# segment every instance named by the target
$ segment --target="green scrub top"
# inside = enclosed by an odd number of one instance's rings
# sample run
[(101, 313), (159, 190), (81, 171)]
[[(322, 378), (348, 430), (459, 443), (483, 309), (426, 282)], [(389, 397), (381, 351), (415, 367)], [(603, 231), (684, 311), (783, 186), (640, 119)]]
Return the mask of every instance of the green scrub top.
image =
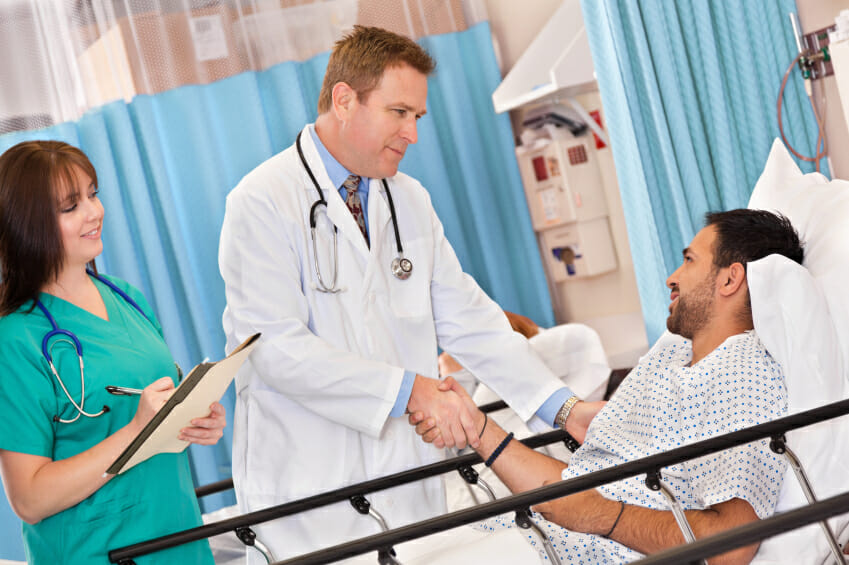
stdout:
[[(85, 411), (96, 414), (106, 404), (110, 411), (93, 419), (81, 415), (74, 423), (56, 423), (54, 415), (67, 420), (78, 415), (42, 355), (42, 339), (52, 328), (44, 314), (29, 302), (18, 311), (0, 319), (0, 340), (4, 350), (0, 358), (0, 449), (63, 460), (89, 449), (131, 421), (140, 399), (135, 396), (112, 396), (105, 391), (106, 384), (142, 388), (164, 375), (177, 381), (175, 365), (151, 308), (138, 290), (122, 280), (109, 278), (142, 308), (147, 318), (101, 281), (94, 280), (106, 306), (108, 321), (44, 292), (39, 297), (61, 329), (72, 331), (81, 341), (85, 372)], [(115, 477), (82, 502), (34, 525), (23, 524), (23, 539), (29, 564), (108, 565), (107, 551), (196, 526), (202, 523), (191, 477), (186, 451), (179, 454), (159, 454)], [(204, 540), (135, 558), (137, 565), (214, 564), (208, 542)], [(55, 337), (50, 341), (55, 368), (74, 400), (79, 404), (81, 392), (79, 361), (72, 344)]]

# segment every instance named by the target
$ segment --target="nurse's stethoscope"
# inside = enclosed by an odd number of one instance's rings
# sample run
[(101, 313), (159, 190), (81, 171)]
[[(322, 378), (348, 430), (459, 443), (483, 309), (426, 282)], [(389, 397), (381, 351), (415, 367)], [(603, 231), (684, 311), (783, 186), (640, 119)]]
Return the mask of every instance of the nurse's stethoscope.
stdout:
[[(327, 208), (327, 202), (317, 181), (304, 155), (301, 145), (301, 131), (296, 138), (296, 147), (302, 163), (317, 191), (319, 199), (313, 203), (310, 209), (310, 225), (315, 273), (318, 281), (317, 290), (327, 293), (338, 293), (344, 289), (336, 287), (338, 271), (338, 252), (336, 230), (334, 225), (333, 238), (333, 275), (330, 287), (324, 282), (320, 272), (315, 236), (316, 226), (316, 212), (321, 205)], [(390, 267), (392, 274), (400, 280), (406, 280), (411, 276), (413, 265), (410, 259), (404, 257), (402, 248), (394, 205), (386, 179), (381, 179), (388, 202), (396, 240), (397, 256), (392, 260)]]
[[(81, 415), (91, 418), (95, 418), (109, 411), (109, 407), (105, 405), (98, 413), (89, 413), (84, 410), (85, 394), (85, 382), (84, 367), (81, 342), (76, 335), (68, 330), (60, 329), (55, 320), (41, 301), (37, 300), (36, 305), (44, 314), (52, 326), (52, 330), (45, 335), (42, 341), (42, 352), (49, 365), (52, 373), (60, 385), (66, 396), (78, 413), (74, 418), (67, 420), (61, 419), (57, 414), (53, 418), (53, 422), (64, 423), (71, 423), (77, 421)], [(52, 347), (48, 342), (53, 338), (59, 336), (52, 344), (63, 342), (71, 344), (74, 348), (78, 356), (81, 382), (81, 400), (79, 404), (73, 399), (57, 371), (54, 365), (51, 353)], [(144, 318), (150, 320), (138, 304), (125, 292), (110, 281), (97, 275), (87, 268), (87, 273), (106, 285), (142, 314)]]

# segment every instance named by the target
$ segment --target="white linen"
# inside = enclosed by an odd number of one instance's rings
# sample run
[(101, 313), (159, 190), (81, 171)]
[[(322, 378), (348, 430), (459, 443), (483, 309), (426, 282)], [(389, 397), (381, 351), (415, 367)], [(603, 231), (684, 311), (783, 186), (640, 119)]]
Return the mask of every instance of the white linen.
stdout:
[(587, 401), (603, 400), (611, 370), (600, 338), (597, 332), (587, 325), (574, 323), (560, 325), (546, 329), (541, 329), (539, 333), (528, 340), (534, 351), (553, 372), (580, 398)]
[[(569, 466), (563, 472), (563, 478), (568, 479), (772, 420), (786, 414), (787, 398), (781, 369), (764, 348), (754, 331), (729, 337), (719, 348), (691, 367), (687, 366), (692, 358), (690, 342), (682, 338), (670, 340), (664, 348), (654, 348), (629, 375), (590, 426), (585, 443), (572, 457)], [(747, 500), (761, 518), (771, 515), (777, 502), (786, 466), (785, 461), (769, 451), (767, 439), (662, 469), (662, 479), (685, 509), (701, 509), (735, 498)], [(563, 561), (571, 563), (619, 563), (639, 558), (641, 554), (607, 538), (571, 532), (539, 518), (542, 526), (549, 534)], [(607, 498), (654, 509), (667, 510), (668, 506), (661, 493), (646, 488), (643, 475), (599, 487), (599, 492)], [(479, 526), (491, 530), (515, 526), (511, 516), (498, 516)]]
[[(803, 174), (777, 139), (748, 206), (781, 212), (791, 220), (805, 244), (804, 268), (782, 257), (768, 257), (747, 266), (755, 327), (767, 348), (786, 371), (790, 412), (809, 409), (849, 397), (849, 295), (845, 290), (849, 272), (849, 181), (829, 181), (818, 173)], [(849, 416), (788, 433), (788, 444), (799, 458), (818, 497), (825, 498), (846, 492), (846, 478), (849, 474), (849, 449), (835, 448), (834, 438), (849, 438)], [(763, 541), (753, 563), (757, 565), (826, 563), (831, 561), (828, 545), (818, 523)], [(806, 505), (806, 500), (792, 471), (788, 469), (777, 510), (782, 511)], [(829, 520), (840, 541), (846, 542), (849, 537), (849, 514)]]
[[(302, 133), (302, 150), (327, 198), (327, 212), (318, 212), (317, 249), (325, 277), (332, 271), (333, 225), (338, 227), (339, 294), (320, 293), (316, 288), (308, 212), (318, 196), (293, 146), (273, 157), (246, 176), (228, 197), (218, 257), (227, 298), (224, 322), (228, 351), (250, 334), (262, 332), (261, 341), (236, 379), (237, 400), (234, 425), (233, 476), (240, 508), (244, 513), (440, 460), (444, 453), (420, 440), (404, 418), (389, 418), (405, 369), (427, 376), (437, 376), (437, 344), (449, 351), (484, 380), (524, 418), (529, 418), (562, 384), (532, 352), (526, 340), (510, 330), (502, 311), (462, 270), (422, 185), (402, 173), (389, 179), (404, 251), (415, 266), (411, 277), (401, 282), (388, 269), (397, 252), (388, 205), (380, 181), (371, 180), (368, 212), (371, 246), (369, 250), (347, 207), (331, 185), (307, 126)], [(378, 532), (376, 522), (357, 513), (345, 502), (258, 526), (257, 535), (280, 559)], [(445, 512), (445, 495), (440, 478), (435, 478), (376, 493), (369, 500), (393, 528)]]

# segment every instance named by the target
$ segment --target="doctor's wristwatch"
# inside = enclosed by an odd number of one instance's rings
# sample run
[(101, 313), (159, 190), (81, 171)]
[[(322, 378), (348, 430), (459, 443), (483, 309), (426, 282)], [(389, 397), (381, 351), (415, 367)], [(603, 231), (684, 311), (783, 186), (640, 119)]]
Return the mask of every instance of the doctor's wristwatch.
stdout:
[(565, 430), (567, 419), (575, 404), (581, 400), (577, 396), (573, 395), (565, 401), (563, 405), (558, 412), (554, 421), (556, 427), (559, 427)]

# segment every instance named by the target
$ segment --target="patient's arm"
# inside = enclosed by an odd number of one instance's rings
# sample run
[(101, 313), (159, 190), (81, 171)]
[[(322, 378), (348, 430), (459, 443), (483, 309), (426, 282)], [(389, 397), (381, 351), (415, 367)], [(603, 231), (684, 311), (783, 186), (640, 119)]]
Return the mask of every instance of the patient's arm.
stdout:
[[(594, 490), (590, 490), (544, 503), (534, 508), (548, 520), (574, 531), (599, 535), (608, 535), (620, 512), (621, 502), (606, 499)], [(672, 513), (668, 511), (655, 510), (633, 505), (626, 505), (610, 538), (645, 554), (655, 553), (685, 542)], [(689, 510), (685, 513), (696, 538), (703, 538), (757, 520), (757, 516), (751, 505), (743, 499), (735, 498), (702, 510)], [(711, 558), (709, 564), (748, 564), (757, 552), (758, 543)]]
[[(549, 520), (573, 531), (606, 536), (616, 522), (616, 527), (609, 537), (644, 554), (654, 553), (684, 543), (684, 539), (671, 512), (651, 509), (628, 504), (617, 521), (622, 503), (604, 498), (595, 490), (589, 490), (541, 504), (534, 508)], [(490, 467), (514, 494), (540, 487), (561, 480), (565, 463), (537, 452), (516, 441), (511, 441)], [(707, 509), (686, 511), (687, 518), (697, 538), (701, 538), (757, 520), (757, 516), (750, 504), (744, 500), (735, 498), (715, 505)], [(484, 429), (485, 418), (462, 388), (452, 386), (469, 406), (475, 420), (476, 430), (484, 430), (476, 452), (486, 461), (508, 434), (492, 420), (488, 420)], [(748, 564), (755, 554), (759, 545), (755, 544), (710, 559), (711, 565), (726, 564)], [(427, 442), (432, 442), (440, 431), (420, 415), (411, 414), (410, 423), (416, 425), (416, 432)], [(449, 378), (445, 382), (453, 385), (453, 379)]]
[[(514, 494), (540, 487), (547, 483), (560, 480), (566, 463), (530, 449), (518, 441), (511, 441), (497, 458), (491, 467), (498, 477)], [(480, 445), (475, 451), (485, 460), (492, 454), (508, 434), (491, 419), (487, 423)], [(483, 426), (483, 414), (478, 411), (479, 421), (478, 430)]]
[[(559, 481), (566, 464), (528, 448), (517, 441), (511, 441), (495, 461), (491, 468), (514, 494), (542, 486), (547, 482)], [(453, 390), (462, 397), (474, 419), (476, 431), (483, 430), (479, 446), (474, 450), (486, 461), (508, 434), (493, 420), (486, 417), (477, 407), (469, 396), (453, 378), (449, 377), (445, 382)], [(426, 443), (431, 443), (439, 437), (441, 431), (435, 426), (432, 418), (425, 418), (422, 413), (416, 412), (409, 415), (409, 423), (416, 426), (416, 432)]]

